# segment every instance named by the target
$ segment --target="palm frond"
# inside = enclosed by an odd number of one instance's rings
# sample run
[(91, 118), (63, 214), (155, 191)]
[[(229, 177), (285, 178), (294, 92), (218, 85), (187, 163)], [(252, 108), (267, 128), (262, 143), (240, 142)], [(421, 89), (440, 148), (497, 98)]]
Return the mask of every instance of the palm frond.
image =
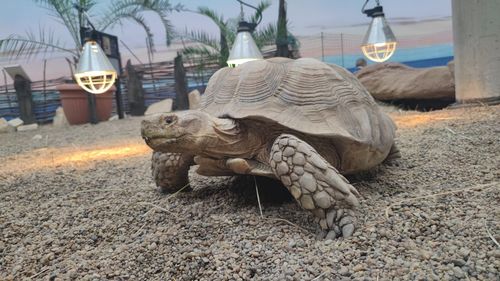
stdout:
[(190, 40), (201, 44), (211, 48), (218, 52), (220, 51), (220, 45), (218, 41), (209, 34), (203, 31), (192, 31), (188, 32), (185, 32), (184, 37)]
[(38, 37), (34, 32), (30, 31), (24, 36), (14, 34), (0, 40), (0, 52), (3, 53), (11, 59), (17, 59), (24, 56), (24, 59), (29, 60), (34, 56), (40, 53), (48, 53), (60, 51), (66, 52), (71, 54), (74, 56), (78, 56), (78, 51), (74, 49), (69, 49), (61, 45), (60, 41), (54, 38), (53, 32), (46, 32), (40, 27)]
[(144, 30), (146, 34), (147, 38), (148, 49), (152, 51), (150, 52), (155, 52), (154, 39), (153, 41), (154, 36), (149, 26), (142, 15), (132, 14), (128, 16), (125, 16), (124, 14), (124, 18), (128, 18), (140, 25)]
[[(81, 47), (80, 34), (80, 19), (78, 15), (77, 11), (73, 6), (74, 2), (71, 0), (34, 0), (36, 3), (50, 11), (52, 16), (61, 21), (61, 22), (68, 30), (74, 42), (76, 47)], [(87, 0), (80, 0), (78, 4), (83, 4), (82, 7), (88, 9), (95, 4), (93, 1)]]
[[(150, 11), (158, 15), (164, 27), (167, 47), (171, 43), (174, 33), (174, 28), (167, 16), (171, 11), (181, 11), (184, 7), (180, 4), (172, 6), (168, 0), (115, 0), (109, 8), (103, 17), (103, 21), (99, 23), (99, 29), (104, 30), (117, 24), (122, 24), (121, 19), (125, 18), (132, 19), (135, 17), (139, 17), (140, 13)], [(148, 35), (148, 40), (152, 42), (152, 37)], [(140, 24), (145, 30), (146, 30), (144, 25)]]
[(271, 6), (271, 2), (267, 0), (263, 1), (262, 1), (257, 5), (257, 9), (255, 12), (250, 18), (250, 22), (255, 23), (262, 17), (262, 14), (265, 10)]
[(272, 45), (276, 43), (277, 33), (277, 31), (276, 24), (270, 23), (268, 25), (255, 31), (253, 34), (256, 43), (259, 48), (261, 48), (264, 46), (268, 45)]
[(219, 28), (221, 32), (228, 32), (227, 25), (227, 21), (225, 21), (223, 16), (218, 14), (217, 12), (213, 10), (206, 7), (198, 7), (197, 13), (209, 17)]
[(191, 46), (185, 47), (182, 51), (183, 54), (187, 56), (193, 56), (214, 57), (214, 58), (218, 56), (214, 51), (213, 49), (210, 49), (205, 46), (201, 45), (197, 46)]

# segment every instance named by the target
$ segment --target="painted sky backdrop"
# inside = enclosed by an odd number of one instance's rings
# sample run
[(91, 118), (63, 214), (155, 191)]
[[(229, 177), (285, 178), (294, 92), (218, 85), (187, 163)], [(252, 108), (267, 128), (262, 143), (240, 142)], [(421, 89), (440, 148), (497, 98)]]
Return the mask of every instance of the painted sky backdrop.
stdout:
[[(324, 29), (366, 23), (370, 20), (360, 11), (365, 0), (288, 0), (288, 15), (291, 31), (297, 35), (308, 35), (318, 33)], [(39, 26), (53, 29), (62, 41), (67, 41), (71, 45), (69, 36), (62, 26), (55, 21), (48, 13), (46, 9), (39, 6), (32, 0), (0, 0), (2, 7), (0, 13), (0, 38), (13, 33), (24, 34), (27, 29), (37, 30)], [(413, 20), (423, 20), (451, 16), (451, 0), (381, 0), (388, 19), (393, 21), (402, 19)], [(216, 25), (206, 18), (197, 14), (185, 12), (181, 13), (174, 13), (170, 16), (172, 24), (180, 31), (198, 29), (209, 31), (215, 35), (217, 31)], [(235, 0), (172, 0), (172, 4), (181, 3), (186, 7), (193, 10), (200, 6), (204, 6), (214, 9), (227, 18), (239, 16), (240, 5)], [(130, 46), (136, 48), (145, 46), (144, 33), (140, 27), (131, 22), (127, 22), (124, 26), (105, 31), (116, 35)], [(164, 41), (163, 32), (159, 20), (152, 14), (145, 18), (152, 25), (156, 43), (161, 45)], [(276, 22), (278, 13), (278, 0), (272, 0), (272, 6), (264, 13), (263, 23)], [(113, 0), (96, 0), (99, 7), (107, 8)], [(99, 9), (94, 9), (93, 17), (99, 17)], [(375, 6), (375, 1), (371, 0), (367, 7)], [(250, 4), (256, 5), (259, 1), (248, 0)], [(250, 8), (245, 8), (245, 12), (249, 14), (253, 12)]]
[[(337, 39), (331, 38), (342, 33), (358, 39), (345, 42), (345, 51), (356, 50), (356, 56), (362, 56), (359, 47), (360, 41), (367, 29), (370, 19), (360, 12), (365, 0), (287, 0), (287, 9), (290, 31), (300, 39), (302, 56), (321, 57), (320, 33), (324, 31), (327, 56), (329, 49), (335, 49), (334, 45), (338, 45)], [(433, 45), (451, 41), (451, 0), (381, 0), (387, 18), (398, 39), (402, 46)], [(36, 4), (34, 0), (0, 0), (0, 39), (12, 34), (24, 34), (29, 30), (37, 32), (40, 27), (54, 31), (55, 37), (68, 48), (75, 48), (67, 30), (50, 15), (48, 10)], [(0, 54), (0, 67), (13, 64), (21, 64), (33, 81), (42, 79), (43, 67), (43, 57), (48, 59), (46, 73), (48, 78), (67, 76), (69, 72), (65, 59), (68, 55), (62, 52), (45, 56), (41, 55), (30, 61), (22, 60), (13, 60)], [(120, 43), (120, 48), (123, 64), (130, 58), (133, 64), (148, 62), (146, 47), (145, 34), (142, 28), (130, 21), (125, 21), (124, 25), (103, 31), (115, 35), (132, 49), (138, 60)], [(174, 12), (169, 17), (176, 30), (181, 34), (187, 30), (202, 30), (210, 33), (218, 40), (218, 27), (209, 19), (196, 13), (184, 12)], [(145, 17), (150, 26), (155, 37), (156, 52), (152, 61), (162, 61), (171, 60), (182, 46), (180, 42), (174, 43), (168, 48), (165, 44), (164, 31), (160, 21), (154, 13), (147, 13)], [(171, 0), (172, 4), (182, 3), (186, 9), (194, 10), (201, 5), (215, 10), (226, 18), (237, 18), (240, 11), (240, 4), (234, 0)], [(277, 21), (279, 0), (271, 0), (272, 5), (263, 15), (262, 25)], [(113, 0), (94, 0), (99, 4), (89, 14), (96, 23), (102, 14), (101, 9), (108, 9)], [(375, 0), (370, 0), (366, 8), (375, 7)], [(260, 0), (247, 0), (248, 4), (257, 5)], [(243, 8), (247, 15), (253, 14), (253, 9)]]

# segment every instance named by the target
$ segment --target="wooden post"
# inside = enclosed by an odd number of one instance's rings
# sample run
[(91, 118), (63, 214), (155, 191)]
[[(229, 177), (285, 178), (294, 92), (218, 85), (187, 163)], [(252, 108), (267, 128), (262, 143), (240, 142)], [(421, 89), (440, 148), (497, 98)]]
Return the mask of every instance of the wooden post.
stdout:
[(324, 61), (324, 36), (322, 31), (321, 33), (321, 55), (323, 63)]
[(230, 52), (229, 47), (226, 36), (226, 31), (221, 28), (220, 31), (220, 47), (221, 45), (219, 60), (219, 67), (221, 67), (222, 68), (227, 66), (227, 62), (229, 55)]
[(15, 75), (14, 84), (14, 89), (15, 87), (17, 97), (19, 110), (20, 114), (20, 118), (24, 121), (24, 124), (29, 124), (36, 123), (36, 119), (33, 111), (34, 105), (32, 97), (31, 86), (31, 82), (22, 76), (20, 75)]
[(184, 110), (189, 109), (189, 102), (187, 92), (187, 83), (185, 69), (183, 64), (182, 55), (178, 53), (174, 61), (174, 69), (175, 89), (176, 97), (173, 106), (174, 110)]
[(342, 67), (345, 67), (344, 62), (344, 46), (343, 33), (341, 33), (340, 36), (341, 51)]
[(277, 25), (277, 29), (276, 48), (277, 46), (276, 55), (278, 57), (290, 57), (290, 53), (288, 47), (288, 36), (287, 27), (286, 4), (286, 0), (279, 0), (279, 12)]
[(143, 85), (141, 80), (142, 74), (135, 70), (129, 59), (126, 64), (126, 68), (127, 82), (126, 80), (127, 88), (127, 95), (129, 104), (130, 114), (133, 116), (139, 116), (143, 115), (146, 109), (145, 102)]

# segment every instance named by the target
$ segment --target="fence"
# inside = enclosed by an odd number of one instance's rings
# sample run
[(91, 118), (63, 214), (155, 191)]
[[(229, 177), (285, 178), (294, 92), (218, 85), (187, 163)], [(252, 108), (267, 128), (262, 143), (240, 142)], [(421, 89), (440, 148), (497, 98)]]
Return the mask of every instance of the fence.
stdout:
[[(452, 41), (453, 43), (452, 31), (448, 30), (429, 34), (414, 36), (397, 36), (398, 46), (395, 54), (391, 57), (390, 61), (402, 62), (414, 67), (427, 67), (441, 65), (445, 64), (452, 59), (453, 53)], [(299, 38), (300, 44), (300, 52), (302, 57), (313, 57), (329, 63), (338, 64), (354, 72), (356, 59), (364, 57), (360, 48), (363, 39), (362, 35), (345, 34), (343, 33), (338, 34), (322, 33), (324, 32), (310, 36), (304, 36)]]
[[(173, 61), (166, 61), (147, 64), (134, 65), (134, 68), (142, 74), (142, 81), (145, 92), (145, 105), (147, 106), (155, 102), (168, 98), (175, 98), (174, 64)], [(71, 79), (62, 77), (56, 79), (37, 81), (31, 83), (35, 117), (38, 123), (44, 123), (51, 122), (55, 114), (56, 109), (61, 105), (59, 94), (55, 86), (65, 83)], [(215, 60), (199, 57), (185, 58), (184, 64), (188, 86), (188, 90), (192, 90), (197, 89), (203, 92), (208, 80), (215, 71), (219, 68)], [(0, 88), (0, 117), (9, 120), (20, 116), (19, 112), (16, 93), (13, 84), (4, 83), (3, 87)], [(124, 76), (121, 83), (123, 100), (125, 112), (129, 112), (127, 93), (127, 77)], [(116, 105), (114, 100), (113, 102), (114, 112), (116, 112)], [(6, 74), (3, 70), (4, 80), (6, 82)]]
[[(64, 77), (55, 79), (32, 82), (31, 86), (32, 88), (32, 94), (34, 105), (34, 112), (37, 122), (42, 123), (46, 123), (52, 121), (55, 111), (60, 104), (59, 92), (56, 90), (56, 86), (65, 83)], [(0, 117), (9, 120), (20, 116), (19, 111), (16, 93), (13, 84), (5, 84), (0, 90)]]
[[(415, 67), (427, 67), (445, 64), (452, 59), (452, 35), (451, 31), (437, 32), (429, 35), (411, 36), (398, 36), (398, 49), (390, 60), (402, 62)], [(329, 63), (335, 63), (355, 72), (355, 61), (363, 56), (360, 49), (363, 35), (319, 33), (315, 35), (299, 37), (300, 47), (300, 56), (305, 57), (314, 57)], [(175, 98), (174, 65), (173, 60), (133, 66), (142, 74), (142, 81), (145, 92), (145, 105), (147, 106), (157, 101), (168, 98)], [(51, 122), (57, 108), (60, 104), (59, 94), (55, 88), (58, 84), (65, 83), (64, 78), (32, 82), (32, 92), (36, 119), (40, 123)], [(219, 68), (217, 61), (212, 58), (194, 57), (184, 59), (188, 90), (199, 89), (202, 93), (211, 75)], [(13, 85), (4, 84), (0, 89), (0, 118), (12, 119), (19, 116), (16, 94)], [(129, 112), (126, 83), (126, 75), (122, 80), (123, 97), (125, 111)], [(274, 53), (273, 47), (263, 54), (267, 58)], [(4, 72), (4, 81), (6, 81)]]
[[(145, 105), (147, 106), (155, 102), (168, 98), (175, 98), (174, 61), (165, 61), (145, 64), (134, 65), (134, 68), (142, 75), (141, 79), (145, 93)], [(211, 58), (195, 57), (188, 57), (184, 59), (184, 67), (186, 71), (186, 78), (189, 91), (197, 89), (203, 92), (206, 85), (213, 73), (219, 69), (216, 59)], [(124, 105), (127, 112), (129, 111), (127, 95), (127, 77), (125, 76), (123, 80), (122, 86), (124, 94)]]

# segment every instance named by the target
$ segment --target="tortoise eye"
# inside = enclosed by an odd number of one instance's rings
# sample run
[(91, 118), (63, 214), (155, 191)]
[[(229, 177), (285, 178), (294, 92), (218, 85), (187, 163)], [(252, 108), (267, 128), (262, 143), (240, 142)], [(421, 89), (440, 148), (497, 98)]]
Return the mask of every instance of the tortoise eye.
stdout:
[(168, 116), (164, 118), (164, 119), (167, 125), (168, 124), (172, 124), (174, 122), (174, 118), (172, 116)]

